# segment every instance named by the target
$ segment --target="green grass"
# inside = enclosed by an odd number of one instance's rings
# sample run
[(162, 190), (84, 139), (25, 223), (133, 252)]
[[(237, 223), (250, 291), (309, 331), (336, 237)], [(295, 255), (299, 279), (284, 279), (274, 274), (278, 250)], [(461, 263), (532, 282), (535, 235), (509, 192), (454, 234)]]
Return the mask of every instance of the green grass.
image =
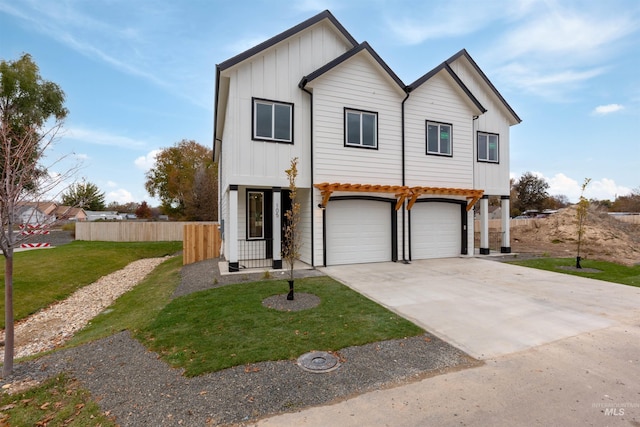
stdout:
[[(14, 254), (14, 319), (19, 320), (28, 316), (58, 300), (63, 300), (76, 290), (93, 282), (105, 275), (125, 267), (129, 263), (138, 259), (174, 254), (182, 249), (182, 242), (143, 242), (125, 243), (77, 241), (52, 249), (18, 252)], [(2, 314), (0, 321), (0, 328), (4, 328), (4, 298), (0, 298), (0, 310)], [(4, 275), (5, 265), (3, 261), (0, 265), (0, 283), (4, 293)]]
[(97, 403), (91, 399), (90, 393), (80, 387), (78, 382), (68, 378), (64, 375), (59, 375), (48, 380), (38, 386), (23, 392), (11, 395), (3, 394), (0, 399), (0, 425), (5, 426), (63, 426), (76, 427), (115, 426), (116, 424), (101, 411)]
[(95, 318), (84, 328), (80, 331), (68, 342), (68, 346), (75, 346), (99, 339), (107, 337), (124, 330), (128, 330), (135, 334), (141, 329), (147, 327), (157, 316), (170, 300), (172, 294), (180, 282), (180, 272), (183, 260), (181, 255), (169, 259), (160, 265), (141, 282), (131, 290), (121, 296), (109, 307)]
[(605, 261), (587, 260), (581, 260), (581, 267), (600, 270), (600, 272), (594, 273), (576, 271), (558, 268), (562, 266), (575, 267), (575, 258), (541, 258), (528, 260), (514, 261), (509, 263), (518, 265), (584, 277), (596, 279), (633, 286), (640, 287), (640, 265), (630, 267)]
[(285, 281), (265, 281), (227, 286), (200, 292), (176, 299), (167, 305), (147, 328), (138, 335), (152, 349), (160, 353), (165, 361), (176, 367), (183, 367), (187, 376), (194, 376), (235, 366), (263, 361), (291, 359), (312, 350), (332, 351), (346, 347), (384, 340), (418, 335), (424, 332), (421, 328), (398, 316), (328, 277), (316, 277), (296, 280), (296, 292), (310, 292), (321, 298), (320, 305), (311, 309), (295, 312), (284, 312), (264, 307), (261, 302), (269, 296), (286, 293), (287, 285)]

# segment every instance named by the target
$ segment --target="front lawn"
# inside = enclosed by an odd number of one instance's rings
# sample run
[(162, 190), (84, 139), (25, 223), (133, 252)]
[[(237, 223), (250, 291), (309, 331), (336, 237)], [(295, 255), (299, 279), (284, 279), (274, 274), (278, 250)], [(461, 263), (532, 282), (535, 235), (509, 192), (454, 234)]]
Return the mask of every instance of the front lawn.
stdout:
[(75, 426), (79, 427), (112, 426), (116, 425), (114, 421), (101, 411), (100, 407), (91, 397), (90, 393), (81, 387), (78, 381), (63, 375), (58, 375), (31, 389), (15, 394), (9, 394), (3, 393), (0, 397), (0, 426)]
[(293, 359), (304, 353), (314, 350), (331, 351), (354, 345), (418, 335), (424, 332), (421, 328), (402, 318), (328, 277), (314, 277), (296, 280), (296, 292), (313, 293), (322, 299), (320, 305), (314, 308), (295, 312), (284, 312), (262, 306), (262, 301), (270, 296), (286, 293), (288, 286), (286, 281), (266, 281), (230, 285), (181, 297), (168, 304), (138, 337), (151, 349), (158, 352), (171, 365), (184, 368), (187, 376), (194, 376), (235, 366), (264, 361)]
[[(14, 315), (16, 322), (55, 302), (66, 298), (78, 289), (91, 283), (103, 276), (123, 268), (133, 261), (144, 258), (160, 257), (174, 254), (182, 249), (182, 242), (138, 242), (126, 243), (76, 241), (55, 248), (34, 250), (15, 253), (13, 281), (14, 287)], [(0, 328), (4, 328), (4, 298), (0, 298)], [(0, 261), (0, 285), (4, 291), (4, 279), (5, 263)]]
[[(575, 266), (575, 258), (536, 258), (536, 259), (516, 261), (511, 261), (508, 263), (529, 267), (567, 274), (607, 281), (634, 286), (640, 286), (640, 265), (630, 267), (605, 261), (587, 260), (582, 260), (581, 265), (585, 271), (571, 268)], [(592, 269), (599, 270), (599, 272), (590, 272)]]

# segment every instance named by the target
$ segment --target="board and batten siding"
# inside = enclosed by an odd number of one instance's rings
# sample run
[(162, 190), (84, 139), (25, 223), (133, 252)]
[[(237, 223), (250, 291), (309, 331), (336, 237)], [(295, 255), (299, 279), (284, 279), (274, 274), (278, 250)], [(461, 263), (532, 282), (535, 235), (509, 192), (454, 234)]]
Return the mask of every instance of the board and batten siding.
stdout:
[[(473, 169), (475, 161), (473, 127), (473, 112), (463, 93), (455, 87), (453, 82), (443, 71), (430, 79), (413, 91), (405, 104), (406, 184), (410, 186), (423, 186), (465, 188), (473, 188)], [(427, 121), (452, 124), (452, 156), (426, 155), (426, 125)]]
[(476, 121), (474, 132), (474, 159), (477, 159), (477, 131), (499, 134), (499, 163), (476, 162), (474, 171), (476, 188), (484, 189), (486, 195), (509, 195), (510, 188), (509, 159), (509, 138), (510, 132), (509, 113), (488, 86), (485, 81), (481, 79), (464, 58), (460, 58), (451, 65), (453, 70), (487, 110), (484, 114), (480, 115)]
[[(301, 78), (345, 52), (350, 47), (333, 27), (325, 23), (319, 23), (222, 72), (222, 77), (229, 79), (229, 92), (222, 148), (227, 168), (228, 184), (238, 184), (285, 187), (288, 183), (285, 170), (289, 168), (291, 159), (297, 156), (299, 160), (298, 187), (310, 187), (310, 120), (309, 113), (310, 105), (309, 96), (297, 86)], [(293, 144), (259, 141), (252, 140), (252, 98), (260, 98), (293, 104)]]
[[(314, 179), (315, 183), (328, 182), (392, 185), (400, 185), (402, 173), (401, 156), (401, 102), (404, 94), (390, 80), (363, 52), (355, 56), (312, 82), (314, 104), (313, 108), (314, 120)], [(360, 110), (377, 113), (378, 145), (377, 149), (373, 149), (345, 146), (344, 125), (345, 108)]]

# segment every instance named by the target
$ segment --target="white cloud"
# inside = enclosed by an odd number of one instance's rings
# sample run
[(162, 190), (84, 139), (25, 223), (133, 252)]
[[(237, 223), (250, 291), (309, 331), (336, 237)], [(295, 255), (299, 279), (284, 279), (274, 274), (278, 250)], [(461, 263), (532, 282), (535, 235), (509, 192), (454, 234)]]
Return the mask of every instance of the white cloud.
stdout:
[[(394, 10), (396, 16), (387, 16), (386, 21), (387, 28), (400, 42), (411, 45), (419, 44), (428, 40), (455, 37), (472, 33), (490, 24), (506, 12), (508, 8), (503, 7), (495, 2), (491, 4), (484, 2), (469, 2), (465, 0), (450, 0), (443, 2), (424, 2), (425, 10), (417, 10), (413, 7)], [(398, 16), (401, 12), (403, 16)]]
[(154, 167), (155, 166), (156, 156), (163, 150), (155, 149), (146, 154), (145, 156), (141, 156), (135, 159), (134, 163), (137, 168), (146, 171)]
[(89, 144), (104, 145), (125, 148), (139, 148), (147, 145), (145, 141), (139, 140), (125, 136), (112, 134), (111, 133), (99, 130), (88, 129), (80, 127), (73, 127), (71, 128), (66, 128), (62, 138), (84, 142)]
[(543, 2), (527, 2), (521, 6), (527, 13), (513, 14), (510, 21), (505, 22), (505, 31), (498, 34), (498, 38), (487, 55), (497, 68), (501, 80), (517, 89), (555, 101), (567, 101), (569, 94), (582, 91), (589, 80), (606, 73), (611, 69), (611, 59), (625, 46), (624, 39), (639, 29), (632, 14), (620, 14), (612, 8), (596, 2), (588, 3), (577, 3), (545, 1)]
[(105, 198), (107, 202), (116, 202), (120, 204), (123, 204), (131, 202), (135, 202), (132, 193), (124, 189), (121, 188), (107, 193)]
[(107, 187), (111, 188), (115, 188), (119, 185), (116, 182), (112, 181), (108, 180), (110, 181), (107, 181)]
[(606, 68), (594, 68), (582, 70), (569, 69), (557, 70), (553, 71), (550, 67), (543, 70), (538, 69), (538, 64), (528, 64), (520, 62), (515, 62), (506, 65), (500, 68), (497, 73), (501, 79), (508, 82), (512, 85), (533, 94), (556, 100), (562, 100), (567, 93), (578, 88), (586, 82), (604, 73)]
[(506, 33), (503, 40), (501, 52), (508, 56), (517, 57), (525, 55), (536, 55), (562, 57), (565, 62), (568, 58), (592, 58), (597, 57), (612, 44), (636, 29), (628, 17), (623, 14), (618, 14), (607, 16), (597, 11), (584, 10), (579, 12), (565, 8), (558, 7), (552, 3), (543, 3), (546, 7), (531, 16), (530, 20), (524, 22), (513, 30)]
[[(532, 172), (537, 176), (546, 180), (549, 185), (548, 193), (553, 196), (560, 195), (564, 195), (568, 197), (570, 201), (574, 203), (578, 201), (581, 193), (581, 188), (584, 182), (584, 177), (580, 182), (562, 173), (557, 173), (551, 177), (545, 177), (541, 172)], [(629, 194), (631, 190), (630, 188), (616, 184), (613, 179), (605, 178), (597, 180), (592, 179), (585, 191), (584, 196), (589, 199), (608, 200), (614, 201), (617, 196)]]
[(624, 106), (620, 104), (609, 104), (607, 105), (602, 105), (595, 108), (592, 112), (593, 115), (605, 115), (613, 113), (620, 111), (624, 109)]

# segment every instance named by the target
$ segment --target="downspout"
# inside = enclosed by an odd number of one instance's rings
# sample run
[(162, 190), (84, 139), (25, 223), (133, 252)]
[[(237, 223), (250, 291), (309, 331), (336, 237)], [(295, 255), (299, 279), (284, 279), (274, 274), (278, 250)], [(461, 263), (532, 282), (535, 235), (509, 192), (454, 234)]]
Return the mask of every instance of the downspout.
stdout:
[[(405, 140), (405, 103), (409, 97), (411, 89), (409, 87), (405, 87), (406, 95), (401, 104), (401, 138), (402, 160), (402, 186), (406, 185)], [(402, 259), (404, 264), (410, 264), (406, 257), (406, 201), (404, 201), (402, 205)]]
[[(299, 88), (309, 95), (310, 105), (309, 113), (310, 113), (310, 132), (309, 136), (310, 146), (310, 202), (311, 216), (310, 214), (311, 222), (310, 226), (311, 232), (311, 266), (315, 268), (315, 247), (314, 243), (315, 239), (314, 230), (314, 211), (313, 182), (314, 182), (313, 175), (314, 168), (313, 131), (313, 93), (305, 88), (307, 81), (306, 77), (299, 82)], [(324, 233), (323, 238), (324, 240)]]

